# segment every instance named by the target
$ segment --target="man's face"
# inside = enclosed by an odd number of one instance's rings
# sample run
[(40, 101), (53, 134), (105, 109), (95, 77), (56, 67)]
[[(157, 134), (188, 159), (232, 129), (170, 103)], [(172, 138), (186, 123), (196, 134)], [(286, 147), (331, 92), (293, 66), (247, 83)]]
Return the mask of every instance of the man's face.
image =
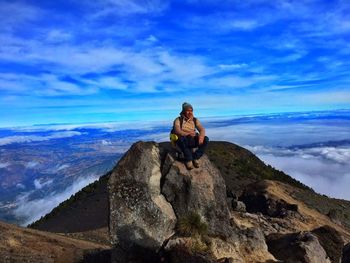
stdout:
[(193, 109), (191, 108), (187, 108), (184, 113), (184, 114), (186, 117), (187, 118), (192, 118), (193, 116)]

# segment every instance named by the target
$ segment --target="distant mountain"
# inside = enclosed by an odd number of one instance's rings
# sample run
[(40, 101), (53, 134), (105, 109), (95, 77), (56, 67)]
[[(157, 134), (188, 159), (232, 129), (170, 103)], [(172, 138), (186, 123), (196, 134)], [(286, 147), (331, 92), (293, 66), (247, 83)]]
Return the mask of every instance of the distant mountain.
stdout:
[(296, 145), (292, 145), (287, 148), (294, 149), (305, 149), (317, 147), (331, 147), (346, 146), (350, 146), (350, 140), (338, 140), (340, 141), (335, 140), (333, 141), (319, 142), (308, 144)]

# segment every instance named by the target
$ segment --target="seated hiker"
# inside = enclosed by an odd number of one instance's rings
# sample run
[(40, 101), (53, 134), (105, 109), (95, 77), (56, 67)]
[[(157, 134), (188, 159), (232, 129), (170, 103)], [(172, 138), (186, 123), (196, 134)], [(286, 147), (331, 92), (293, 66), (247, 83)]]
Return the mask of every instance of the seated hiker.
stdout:
[[(184, 154), (186, 168), (192, 170), (194, 165), (197, 169), (200, 166), (198, 161), (204, 153), (205, 150), (208, 143), (209, 139), (205, 134), (205, 129), (201, 124), (198, 119), (193, 116), (193, 108), (191, 104), (185, 102), (182, 105), (182, 110), (179, 117), (174, 120), (173, 131), (178, 137), (176, 144), (181, 150)], [(193, 148), (198, 148), (194, 153), (192, 150)]]

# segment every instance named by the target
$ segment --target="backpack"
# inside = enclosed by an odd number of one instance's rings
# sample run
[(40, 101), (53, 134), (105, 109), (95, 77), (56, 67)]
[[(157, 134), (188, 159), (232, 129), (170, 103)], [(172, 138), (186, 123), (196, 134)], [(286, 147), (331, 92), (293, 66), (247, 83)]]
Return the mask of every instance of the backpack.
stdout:
[[(173, 126), (170, 132), (170, 140), (173, 145), (176, 146), (176, 143), (179, 138), (180, 137), (176, 134), (175, 133), (175, 124), (176, 118), (173, 124)], [(180, 121), (180, 127), (182, 130), (183, 118), (182, 116), (181, 116), (179, 117), (178, 117)], [(194, 117), (193, 116), (193, 120), (195, 124), (195, 128), (197, 126), (196, 123), (197, 123), (197, 119)]]

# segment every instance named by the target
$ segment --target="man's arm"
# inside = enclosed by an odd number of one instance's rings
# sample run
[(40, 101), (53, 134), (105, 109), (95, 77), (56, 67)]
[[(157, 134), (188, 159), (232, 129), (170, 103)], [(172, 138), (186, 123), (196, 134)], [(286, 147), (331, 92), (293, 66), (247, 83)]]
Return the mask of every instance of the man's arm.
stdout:
[(199, 137), (203, 137), (204, 139), (205, 135), (205, 128), (203, 127), (198, 119), (196, 119), (196, 124), (195, 122), (196, 127), (199, 132)]
[(205, 128), (203, 127), (198, 119), (196, 119), (196, 124), (195, 122), (196, 127), (199, 132), (199, 145), (203, 144), (204, 139), (205, 135)]

